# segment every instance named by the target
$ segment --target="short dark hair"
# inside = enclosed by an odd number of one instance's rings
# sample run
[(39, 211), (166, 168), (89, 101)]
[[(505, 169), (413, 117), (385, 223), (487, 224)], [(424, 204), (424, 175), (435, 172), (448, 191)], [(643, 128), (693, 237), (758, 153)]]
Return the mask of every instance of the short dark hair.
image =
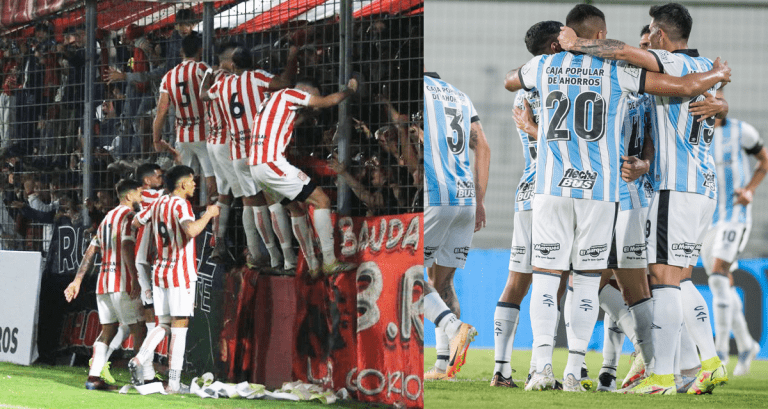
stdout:
[(650, 29), (649, 25), (646, 25), (642, 27), (640, 35), (642, 36), (646, 34), (650, 34)]
[(118, 198), (122, 199), (123, 196), (130, 191), (138, 189), (142, 187), (142, 184), (135, 180), (131, 179), (121, 179), (116, 185), (116, 191)]
[(315, 77), (307, 76), (303, 76), (299, 78), (298, 78), (296, 82), (296, 85), (302, 84), (304, 85), (308, 85), (315, 88), (320, 89), (319, 81)]
[(662, 5), (655, 5), (650, 8), (649, 15), (653, 18), (655, 23), (659, 24), (672, 41), (688, 40), (692, 28), (693, 22), (692, 18), (686, 7), (678, 3), (670, 3)]
[(158, 170), (163, 170), (160, 166), (155, 163), (146, 163), (141, 165), (137, 168), (134, 176), (137, 180), (143, 184), (144, 178), (150, 176), (154, 176), (157, 169)]
[(185, 57), (190, 58), (194, 57), (199, 51), (202, 47), (202, 40), (197, 33), (193, 32), (182, 39), (182, 49)]
[(189, 9), (182, 9), (175, 12), (175, 24), (190, 24), (196, 22), (197, 20), (193, 10)]
[(531, 26), (526, 33), (525, 38), (526, 49), (534, 56), (544, 54), (550, 46), (552, 42), (556, 41), (563, 24), (557, 21), (542, 21)]
[(253, 65), (253, 61), (251, 52), (247, 48), (242, 46), (238, 46), (234, 51), (232, 56), (232, 60), (236, 67), (240, 69), (246, 70), (251, 69)]
[(593, 5), (581, 3), (583, 4), (578, 4), (571, 9), (566, 18), (566, 26), (573, 28), (574, 25), (578, 25), (583, 23), (589, 19), (595, 17), (605, 21), (605, 16), (603, 12)]
[(168, 192), (173, 192), (178, 184), (179, 179), (188, 176), (194, 176), (194, 172), (192, 168), (184, 165), (178, 165), (171, 168), (165, 175), (165, 181)]
[(235, 49), (239, 47), (243, 47), (243, 46), (240, 42), (234, 41), (227, 41), (220, 43), (216, 48), (216, 54), (220, 56), (221, 55), (227, 51)]

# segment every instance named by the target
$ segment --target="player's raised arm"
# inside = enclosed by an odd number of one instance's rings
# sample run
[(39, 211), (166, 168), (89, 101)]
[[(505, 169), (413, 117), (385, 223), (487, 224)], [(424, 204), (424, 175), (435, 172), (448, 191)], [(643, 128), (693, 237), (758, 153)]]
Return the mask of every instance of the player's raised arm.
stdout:
[(205, 228), (208, 223), (215, 217), (219, 215), (219, 206), (215, 205), (208, 205), (205, 213), (197, 220), (193, 221), (187, 220), (181, 222), (181, 226), (185, 234), (190, 237), (195, 237), (199, 235)]
[(721, 63), (719, 58), (714, 61), (712, 70), (702, 73), (689, 74), (682, 77), (674, 77), (669, 75), (652, 72), (646, 73), (644, 90), (640, 90), (654, 95), (663, 96), (694, 97), (702, 94), (720, 82), (726, 83), (730, 81), (730, 73), (731, 71), (726, 62)]
[(513, 92), (517, 92), (524, 87), (520, 80), (519, 71), (522, 67), (522, 66), (508, 72), (505, 77), (504, 86), (508, 91)]
[(272, 78), (269, 84), (269, 90), (276, 90), (285, 88), (291, 85), (298, 71), (298, 47), (292, 45), (289, 50), (287, 64), (285, 70), (279, 75)]
[(83, 258), (75, 277), (65, 290), (64, 294), (68, 303), (78, 296), (82, 280), (87, 271), (90, 269), (94, 258), (99, 247), (95, 243), (91, 242)]
[(358, 88), (358, 83), (356, 79), (352, 78), (349, 81), (346, 87), (341, 91), (328, 95), (324, 97), (313, 95), (310, 98), (307, 106), (314, 108), (325, 108), (337, 105), (342, 102), (342, 101), (356, 92)]
[(486, 222), (484, 203), (484, 199), (489, 178), (489, 174), (491, 151), (479, 119), (471, 123), (469, 147), (474, 151), (474, 168), (473, 172), (475, 185), (476, 203), (475, 231), (478, 231), (484, 227)]
[(155, 150), (159, 152), (164, 151), (167, 144), (163, 144), (161, 138), (163, 125), (164, 125), (166, 116), (168, 112), (170, 101), (169, 94), (166, 92), (161, 92), (158, 101), (157, 112), (153, 124), (153, 142)]
[(589, 40), (577, 37), (575, 32), (572, 28), (564, 26), (558, 38), (560, 45), (564, 50), (584, 53), (602, 58), (626, 61), (634, 65), (645, 69), (651, 72), (662, 72), (662, 64), (655, 55), (645, 50), (628, 45), (618, 40), (608, 39), (593, 39)]

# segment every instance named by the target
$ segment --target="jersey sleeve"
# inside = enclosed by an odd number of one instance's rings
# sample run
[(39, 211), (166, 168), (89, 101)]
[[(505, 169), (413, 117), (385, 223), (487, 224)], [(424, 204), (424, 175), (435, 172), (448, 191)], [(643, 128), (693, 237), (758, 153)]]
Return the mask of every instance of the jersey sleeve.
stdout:
[(189, 220), (190, 221), (195, 221), (195, 217), (193, 212), (192, 207), (189, 201), (179, 201), (175, 208), (175, 214), (178, 219), (179, 223)]
[(308, 106), (311, 96), (312, 95), (308, 93), (297, 89), (290, 89), (286, 90), (284, 95), (287, 101), (293, 105)]
[(221, 85), (223, 77), (219, 77), (219, 79), (215, 80), (211, 87), (208, 89), (207, 93), (209, 98), (213, 100), (218, 98), (220, 97), (220, 93)]
[(267, 71), (259, 70), (250, 71), (250, 73), (254, 86), (264, 88), (268, 88), (270, 83), (275, 76)]
[(645, 81), (646, 71), (643, 69), (633, 65), (622, 61), (612, 61), (611, 64), (616, 66), (615, 75), (622, 92), (630, 92), (643, 94), (645, 91)]
[(470, 123), (479, 122), (480, 120), (479, 115), (476, 110), (472, 102), (470, 101), (469, 100), (470, 116)]
[(123, 226), (121, 226), (121, 241), (128, 241), (135, 242), (135, 234), (134, 229), (132, 225), (132, 221), (135, 216), (131, 211), (124, 219), (123, 222)]
[(144, 209), (135, 216), (135, 217), (141, 225), (146, 225), (150, 219), (151, 218), (152, 210), (158, 201), (159, 200), (155, 200), (152, 204)]
[(529, 91), (536, 87), (537, 82), (538, 70), (538, 66), (543, 56), (536, 56), (524, 65), (518, 70), (518, 74), (522, 87), (527, 91)]
[(742, 122), (741, 145), (742, 147), (748, 154), (755, 155), (761, 151), (764, 145), (762, 140), (759, 135), (758, 131), (751, 125), (744, 122)]
[(168, 79), (170, 75), (170, 71), (163, 76), (159, 89), (160, 92), (170, 93), (169, 87), (168, 84)]

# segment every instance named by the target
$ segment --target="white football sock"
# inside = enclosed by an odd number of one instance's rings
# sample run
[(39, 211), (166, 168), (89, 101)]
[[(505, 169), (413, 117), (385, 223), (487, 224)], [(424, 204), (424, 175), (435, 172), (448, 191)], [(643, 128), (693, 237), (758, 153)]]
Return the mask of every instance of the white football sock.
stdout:
[(256, 228), (264, 243), (270, 255), (271, 267), (275, 268), (280, 266), (281, 257), (273, 232), (271, 218), (268, 206), (253, 206), (256, 225)]
[(258, 234), (254, 215), (255, 209), (251, 206), (244, 206), (242, 219), (246, 240), (247, 247), (254, 260), (260, 259), (263, 255), (259, 247), (259, 242), (257, 236)]
[(560, 280), (560, 275), (538, 272), (534, 271), (532, 277), (530, 307), (531, 322), (533, 337), (533, 353), (538, 372), (543, 371), (545, 366), (552, 363), (552, 354), (554, 346), (554, 340), (557, 329), (558, 302), (556, 298)]
[(655, 305), (654, 298), (647, 298), (637, 302), (628, 308), (633, 321), (633, 330), (635, 333), (635, 344), (636, 351), (642, 355), (645, 368), (653, 368), (653, 361), (655, 354), (654, 348), (655, 332), (653, 323), (655, 311)]
[(715, 340), (716, 350), (721, 354), (728, 355), (729, 351), (729, 344), (733, 315), (731, 311), (731, 300), (730, 283), (728, 277), (720, 274), (711, 274), (708, 280), (708, 283), (713, 297), (712, 301), (715, 332)]
[(569, 354), (568, 363), (565, 369), (563, 378), (572, 373), (577, 379), (581, 379), (581, 369), (584, 363), (585, 354), (596, 323), (599, 312), (599, 305), (598, 294), (600, 279), (600, 273), (586, 273), (574, 271), (573, 276), (573, 290), (570, 315), (570, 328), (574, 338), (568, 340)]
[(89, 376), (101, 377), (99, 376), (106, 362), (106, 353), (109, 345), (98, 341), (93, 344), (93, 354), (91, 366), (89, 370)]
[(431, 292), (424, 297), (424, 306), (425, 318), (433, 322), (437, 327), (441, 327), (445, 332), (449, 339), (453, 339), (462, 323), (450, 310), (437, 292)]
[(130, 335), (130, 328), (126, 325), (120, 325), (113, 339), (110, 343), (105, 356), (105, 361), (109, 361), (111, 356), (114, 351), (120, 348), (125, 339), (127, 339)]
[(219, 220), (218, 225), (217, 238), (224, 238), (226, 233), (230, 211), (230, 205), (223, 203), (219, 201), (215, 204), (219, 207)]
[(617, 367), (619, 362), (625, 337), (625, 335), (614, 321), (606, 314), (604, 318), (604, 334), (603, 357), (603, 364), (600, 373), (607, 372), (615, 376)]
[(334, 242), (332, 221), (330, 215), (330, 209), (314, 209), (313, 220), (314, 227), (320, 242), (320, 245), (323, 256), (323, 265), (328, 265), (334, 263), (336, 259), (334, 251)]
[[(156, 326), (156, 323), (153, 321), (147, 321), (145, 325), (146, 325), (147, 330), (147, 334), (153, 330)], [(140, 346), (134, 346), (134, 349), (140, 348)]]
[(679, 349), (680, 353), (679, 369), (682, 371), (693, 369), (701, 366), (695, 342), (691, 337), (685, 322), (681, 329)]
[(435, 329), (436, 343), (436, 347), (437, 357), (435, 365), (439, 370), (444, 371), (447, 369), (448, 361), (450, 358), (450, 339), (442, 328), (436, 326)]
[(170, 331), (170, 327), (166, 324), (161, 324), (155, 327), (146, 337), (136, 357), (143, 366), (151, 365), (156, 347), (163, 341)]
[(511, 366), (509, 362), (513, 349), (514, 338), (518, 323), (520, 309), (519, 305), (511, 303), (498, 302), (494, 314), (494, 335), (495, 359), (494, 374), (499, 371), (505, 379), (510, 377), (512, 372)]
[(620, 291), (611, 285), (607, 285), (599, 290), (599, 296), (600, 306), (610, 318), (610, 319), (621, 332), (629, 338), (632, 344), (636, 346), (636, 341), (637, 337), (634, 328), (635, 324), (629, 309), (624, 301)]
[(735, 287), (731, 287), (731, 293), (732, 329), (738, 352), (740, 354), (749, 350), (753, 347), (753, 343), (755, 342), (750, 333), (743, 312), (743, 303)]
[(315, 270), (319, 267), (317, 258), (315, 254), (315, 250), (312, 231), (308, 224), (305, 216), (301, 216), (297, 217), (291, 217), (292, 226), (294, 234), (298, 241), (301, 249), (308, 264), (309, 270)]
[(293, 247), (291, 228), (291, 222), (285, 207), (278, 203), (269, 206), (269, 210), (272, 218), (272, 226), (283, 252), (284, 264), (284, 269), (291, 269), (296, 267), (297, 263), (297, 257)]
[(652, 332), (653, 344), (664, 347), (654, 348), (654, 373), (661, 375), (667, 375), (674, 374), (674, 363), (676, 350), (679, 344), (680, 332), (683, 321), (681, 294), (680, 288), (676, 286), (651, 286), (652, 294), (654, 303), (652, 324), (655, 328)]
[(717, 356), (710, 319), (707, 303), (693, 284), (689, 278), (681, 282), (681, 288), (683, 308), (683, 316), (689, 333), (698, 347), (701, 356), (701, 360), (704, 361)]
[(168, 384), (170, 389), (177, 392), (180, 388), (180, 378), (183, 367), (185, 351), (187, 328), (177, 327), (171, 327), (171, 340), (168, 354), (169, 356), (169, 379)]

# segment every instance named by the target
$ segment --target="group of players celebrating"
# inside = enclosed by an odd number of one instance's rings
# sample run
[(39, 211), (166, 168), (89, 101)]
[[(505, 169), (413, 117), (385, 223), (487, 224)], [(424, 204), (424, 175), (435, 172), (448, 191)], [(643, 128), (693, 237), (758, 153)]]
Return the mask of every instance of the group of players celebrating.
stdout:
[[(358, 84), (354, 78), (339, 92), (323, 97), (316, 82), (310, 78), (293, 79), (297, 73), (297, 51), (292, 47), (285, 72), (277, 76), (251, 67), (252, 59), (248, 49), (237, 43), (225, 43), (218, 48), (219, 65), (216, 71), (201, 61), (202, 41), (197, 33), (184, 37), (182, 44), (183, 61), (163, 76), (153, 132), (155, 150), (172, 150), (183, 164), (173, 167), (164, 176), (161, 167), (153, 164), (139, 165), (132, 179), (121, 180), (115, 187), (121, 204), (105, 216), (87, 250), (76, 277), (64, 292), (67, 302), (77, 297), (84, 276), (90, 269), (98, 251), (101, 255), (96, 294), (102, 331), (95, 342), (86, 389), (112, 389), (108, 363), (110, 356), (131, 333), (139, 351), (128, 363), (132, 384), (137, 385), (159, 381), (153, 366), (154, 350), (166, 337), (170, 335), (167, 393), (182, 392), (180, 378), (183, 366), (187, 331), (194, 309), (197, 272), (195, 238), (216, 218), (214, 256), (221, 258), (226, 251), (225, 232), (233, 198), (242, 197), (244, 208), (243, 222), (250, 256), (248, 264), (253, 267), (282, 270), (295, 270), (297, 262), (290, 231), (295, 234), (312, 278), (354, 269), (355, 265), (335, 259), (329, 198), (306, 174), (288, 162), (285, 154), (298, 115), (309, 110), (334, 106), (356, 92)], [(215, 184), (218, 198), (196, 221), (189, 199), (194, 196), (196, 185), (191, 165), (193, 156), (197, 159), (210, 186)], [(176, 148), (161, 138), (165, 118), (172, 107), (175, 114)], [(305, 204), (314, 205), (313, 230), (308, 223)], [(318, 260), (314, 246), (314, 234), (319, 238), (323, 263)], [(259, 236), (270, 255), (259, 260)]]
[[(598, 304), (606, 313), (604, 358), (596, 390), (643, 394), (710, 393), (728, 380), (726, 367), (731, 329), (736, 339), (740, 357), (734, 375), (745, 374), (760, 348), (747, 331), (739, 296), (733, 288), (731, 273), (750, 233), (752, 195), (768, 169), (768, 152), (752, 126), (726, 116), (729, 110), (721, 89), (731, 79), (728, 65), (702, 57), (687, 45), (693, 22), (688, 10), (678, 3), (651, 6), (651, 23), (641, 31), (640, 49), (608, 38), (604, 13), (592, 5), (578, 4), (567, 14), (565, 26), (555, 21), (538, 22), (529, 29), (524, 42), (534, 58), (506, 75), (504, 87), (516, 94), (514, 114), (525, 157), (525, 169), (516, 193), (514, 227), (507, 282), (494, 312), (495, 362), (491, 386), (515, 387), (509, 362), (521, 304), (529, 289), (533, 350), (526, 390), (560, 389), (580, 393), (593, 386), (583, 361), (598, 315)], [(474, 176), (469, 169), (463, 135), (469, 132), (485, 141), (477, 114), (467, 95), (432, 75), (425, 79), (425, 167), (430, 207), (425, 210), (425, 263), (430, 269), (430, 292), (425, 298), (425, 316), (436, 324), (438, 362), (425, 373), (425, 379), (451, 379), (465, 361), (466, 350), (478, 331), (461, 320), (451, 281), (454, 270), (464, 264), (471, 239), (472, 214), (479, 230), (485, 222), (483, 204), (489, 158), (476, 154)], [(552, 366), (552, 355), (560, 314), (560, 298), (567, 291), (563, 309), (569, 353), (562, 381), (556, 380)], [(715, 343), (706, 302), (691, 281), (691, 272), (701, 252), (714, 298)], [(616, 371), (625, 335), (634, 345), (636, 357), (627, 377), (617, 386)], [(746, 154), (755, 155), (759, 164), (750, 177)], [(457, 187), (473, 186), (472, 200), (458, 199), (469, 195)], [(452, 206), (455, 214), (464, 214), (465, 220), (449, 215)]]

